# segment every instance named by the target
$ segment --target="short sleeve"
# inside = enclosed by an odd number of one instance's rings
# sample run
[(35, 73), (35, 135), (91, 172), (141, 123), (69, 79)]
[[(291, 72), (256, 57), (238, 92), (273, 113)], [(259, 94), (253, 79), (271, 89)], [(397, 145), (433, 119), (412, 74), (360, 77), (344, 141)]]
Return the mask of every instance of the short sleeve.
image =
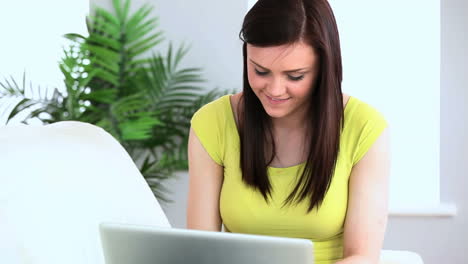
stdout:
[(373, 107), (365, 103), (361, 102), (361, 103), (358, 109), (356, 109), (355, 117), (353, 118), (354, 134), (356, 142), (354, 149), (352, 161), (353, 166), (357, 164), (363, 157), (368, 151), (377, 139), (388, 125), (387, 121), (381, 113)]
[(191, 126), (196, 135), (200, 141), (202, 145), (214, 162), (215, 162), (223, 167), (223, 148), (224, 150), (223, 129), (224, 119), (222, 115), (223, 112), (219, 108), (219, 100), (207, 104), (199, 109), (193, 116), (191, 120)]

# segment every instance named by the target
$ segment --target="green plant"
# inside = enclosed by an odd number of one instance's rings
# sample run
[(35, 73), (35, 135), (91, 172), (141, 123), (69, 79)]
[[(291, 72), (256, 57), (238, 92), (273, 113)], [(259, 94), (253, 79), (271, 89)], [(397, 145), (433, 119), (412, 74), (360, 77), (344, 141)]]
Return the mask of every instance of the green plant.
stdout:
[(162, 182), (173, 175), (175, 170), (187, 168), (187, 152), (186, 148), (191, 117), (198, 108), (225, 93), (215, 90), (203, 94), (200, 84), (204, 82), (199, 68), (180, 68), (179, 64), (189, 50), (183, 45), (175, 50), (170, 43), (165, 56), (155, 52), (150, 56), (144, 56), (163, 41), (162, 32), (156, 32), (158, 18), (149, 18), (152, 7), (146, 4), (131, 15), (130, 10), (130, 1), (113, 0), (115, 15), (97, 6), (93, 15), (87, 18), (88, 36), (71, 33), (64, 36), (70, 40), (70, 45), (64, 49), (64, 54), (59, 66), (64, 78), (65, 92), (55, 88), (52, 93), (45, 88), (38, 87), (39, 95), (27, 93), (26, 75), (19, 85), (13, 78), (0, 81), (0, 96), (18, 99), (16, 104), (7, 118), (7, 122), (25, 112), (29, 112), (23, 122), (36, 118), (46, 124), (66, 120), (77, 120), (98, 125), (113, 135), (124, 147), (138, 166), (157, 198), (168, 202)]

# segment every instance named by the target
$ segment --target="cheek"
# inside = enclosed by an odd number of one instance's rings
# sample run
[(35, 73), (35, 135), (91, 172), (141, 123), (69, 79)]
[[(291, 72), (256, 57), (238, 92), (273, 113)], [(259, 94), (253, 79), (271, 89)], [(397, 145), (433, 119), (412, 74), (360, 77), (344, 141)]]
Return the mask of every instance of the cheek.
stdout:
[(312, 90), (312, 81), (303, 80), (303, 81), (296, 83), (291, 83), (287, 86), (289, 86), (288, 92), (292, 95), (300, 97), (304, 97), (308, 95)]

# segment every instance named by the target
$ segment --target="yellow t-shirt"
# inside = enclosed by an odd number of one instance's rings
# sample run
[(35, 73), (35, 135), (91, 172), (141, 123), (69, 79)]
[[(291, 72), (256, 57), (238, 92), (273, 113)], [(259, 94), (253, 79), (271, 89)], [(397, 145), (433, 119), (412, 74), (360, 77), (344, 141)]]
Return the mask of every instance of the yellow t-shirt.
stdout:
[(317, 264), (331, 264), (343, 258), (343, 230), (347, 207), (348, 197), (348, 181), (352, 168), (365, 154), (387, 125), (386, 121), (376, 109), (354, 97), (350, 98), (344, 110), (344, 126), (341, 136), (340, 147), (335, 170), (330, 187), (319, 210), (315, 208), (307, 215), (308, 199), (295, 206), (281, 208), (283, 202), (291, 192), (296, 183), (296, 175), (302, 173), (305, 163), (285, 168), (268, 167), (267, 171), (272, 187), (272, 194), (270, 203), (266, 203), (261, 193), (247, 186), (242, 180), (242, 173), (240, 167), (240, 141), (230, 101), (230, 95), (226, 95), (198, 109), (191, 121), (192, 128), (211, 158), (218, 164), (224, 167), (224, 179), (220, 196), (220, 212), (225, 229), (230, 232), (310, 239), (314, 244), (314, 256)]

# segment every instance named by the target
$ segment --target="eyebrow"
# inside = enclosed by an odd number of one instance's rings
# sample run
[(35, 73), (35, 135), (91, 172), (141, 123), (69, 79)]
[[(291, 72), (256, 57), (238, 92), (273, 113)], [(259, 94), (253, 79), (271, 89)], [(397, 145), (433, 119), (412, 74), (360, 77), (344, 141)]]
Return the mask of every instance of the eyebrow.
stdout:
[[(290, 70), (284, 71), (286, 73), (297, 72), (299, 71), (308, 69), (307, 66), (306, 68), (302, 68)], [(255, 62), (251, 59), (249, 59), (252, 63), (261, 68), (265, 70), (270, 71), (268, 68), (264, 67), (259, 64)]]

